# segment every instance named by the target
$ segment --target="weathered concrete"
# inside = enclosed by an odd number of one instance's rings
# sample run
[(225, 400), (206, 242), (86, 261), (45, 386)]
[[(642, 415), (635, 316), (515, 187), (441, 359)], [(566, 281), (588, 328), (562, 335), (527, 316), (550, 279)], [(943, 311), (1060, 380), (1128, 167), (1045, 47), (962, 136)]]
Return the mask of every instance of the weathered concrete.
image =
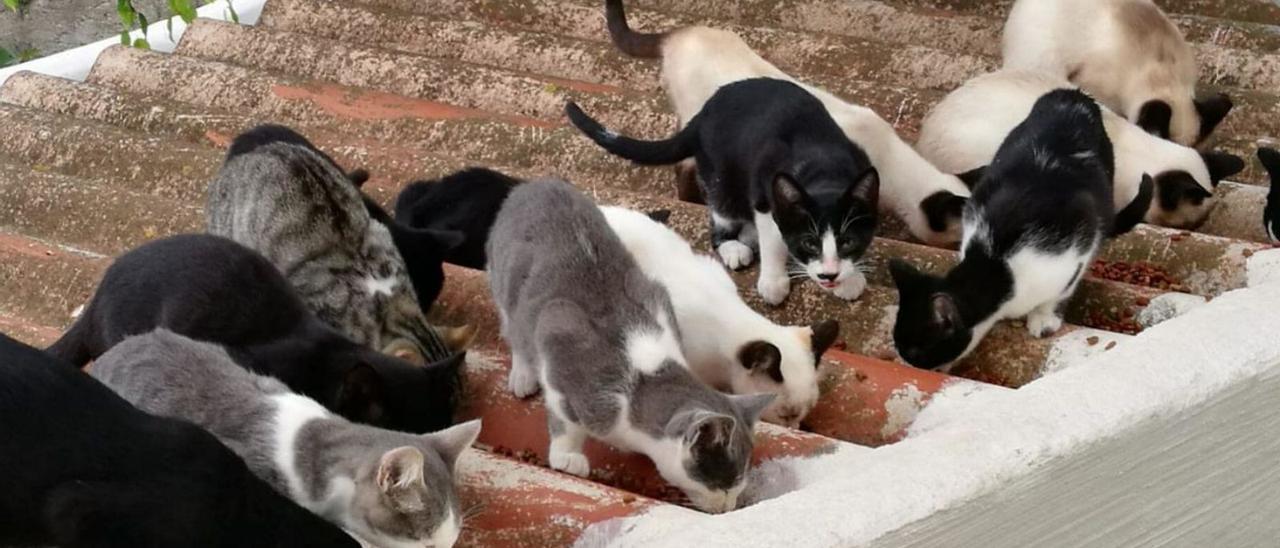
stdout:
[(61, 329), (70, 323), (72, 311), (87, 301), (109, 261), (103, 257), (71, 250), (44, 242), (13, 232), (13, 227), (0, 223), (0, 309), (26, 323)]

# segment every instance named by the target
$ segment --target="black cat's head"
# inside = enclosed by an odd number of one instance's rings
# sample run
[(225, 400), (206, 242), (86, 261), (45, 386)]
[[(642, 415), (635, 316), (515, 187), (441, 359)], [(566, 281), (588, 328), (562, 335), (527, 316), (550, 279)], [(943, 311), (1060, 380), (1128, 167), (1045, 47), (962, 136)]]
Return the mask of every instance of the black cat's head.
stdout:
[(969, 348), (973, 337), (972, 329), (966, 325), (954, 297), (946, 291), (943, 279), (920, 271), (908, 263), (895, 259), (890, 262), (890, 271), (899, 293), (899, 306), (893, 333), (895, 346), (899, 355), (911, 365), (926, 369), (935, 369), (947, 366), (962, 357)]
[(1228, 95), (1219, 93), (1209, 97), (1201, 98), (1189, 97), (1171, 102), (1161, 99), (1153, 99), (1143, 103), (1133, 121), (1146, 131), (1163, 139), (1170, 140), (1188, 146), (1197, 146), (1206, 141), (1233, 108), (1233, 103)]
[(1203, 174), (1198, 177), (1185, 170), (1170, 170), (1154, 175), (1155, 195), (1146, 218), (1147, 222), (1167, 227), (1191, 229), (1201, 225), (1217, 203), (1216, 197), (1205, 187), (1216, 188), (1221, 181), (1242, 171), (1246, 166), (1242, 158), (1226, 153), (1208, 152), (1199, 154), (1204, 163), (1207, 180), (1202, 180)]
[(1280, 242), (1280, 152), (1272, 148), (1263, 147), (1258, 150), (1257, 154), (1262, 164), (1270, 176), (1270, 186), (1264, 211), (1264, 223), (1268, 236), (1272, 242)]
[(858, 264), (872, 241), (878, 220), (879, 177), (875, 168), (869, 168), (850, 181), (813, 181), (803, 186), (789, 175), (779, 175), (772, 183), (773, 217), (779, 228), (791, 258), (802, 269), (802, 273), (827, 289), (837, 288), (847, 280), (860, 275)]
[(422, 367), (363, 347), (341, 354), (344, 364), (338, 364), (341, 377), (330, 402), (324, 402), (338, 414), (352, 421), (407, 432), (422, 433), (435, 431), (450, 426), (458, 402), (461, 388), (461, 368), (465, 361), (465, 353), (458, 353), (438, 362)]

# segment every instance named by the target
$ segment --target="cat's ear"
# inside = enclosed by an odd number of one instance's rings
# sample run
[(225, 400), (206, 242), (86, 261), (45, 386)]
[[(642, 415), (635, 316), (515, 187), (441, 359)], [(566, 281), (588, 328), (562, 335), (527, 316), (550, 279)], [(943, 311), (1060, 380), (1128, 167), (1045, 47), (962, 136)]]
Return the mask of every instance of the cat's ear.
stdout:
[(388, 451), (381, 456), (375, 476), (375, 482), (379, 490), (401, 511), (412, 511), (424, 509), (424, 505), (417, 493), (422, 493), (426, 489), (424, 475), (425, 457), (417, 447), (403, 446)]
[(452, 470), (461, 454), (474, 443), (482, 429), (481, 420), (477, 419), (456, 425), (441, 431), (424, 435), (432, 447), (449, 467)]
[(1272, 182), (1271, 191), (1275, 192), (1280, 182), (1280, 152), (1275, 149), (1267, 147), (1262, 147), (1257, 150), (1257, 155), (1261, 163), (1268, 173)]
[(1171, 133), (1172, 108), (1167, 102), (1160, 100), (1152, 100), (1144, 104), (1139, 111), (1138, 118), (1135, 123), (1144, 130), (1163, 139), (1168, 139)]
[(466, 324), (462, 326), (444, 328), (442, 336), (443, 340), (447, 348), (456, 353), (470, 349), (476, 338), (478, 330), (473, 324)]
[(937, 293), (930, 300), (930, 322), (939, 332), (943, 333), (948, 337), (963, 328), (964, 324), (963, 320), (953, 298), (949, 295), (944, 293)]
[(654, 221), (664, 225), (667, 225), (671, 215), (672, 211), (668, 209), (658, 209), (660, 210), (649, 211), (646, 215)]
[(706, 448), (727, 445), (731, 439), (735, 423), (733, 417), (709, 412), (701, 415), (691, 426), (685, 435), (685, 440), (688, 445)]
[(754, 374), (765, 374), (774, 381), (779, 383), (783, 382), (781, 367), (781, 354), (779, 349), (773, 344), (763, 340), (754, 340), (741, 347), (738, 353), (739, 363)]
[(930, 229), (936, 232), (944, 232), (949, 226), (953, 219), (961, 219), (963, 215), (963, 210), (969, 198), (943, 190), (939, 190), (926, 198), (920, 203), (920, 208), (924, 213)]
[(891, 276), (900, 293), (905, 293), (913, 290), (921, 286), (924, 282), (928, 280), (928, 276), (909, 263), (900, 259), (895, 258), (890, 260), (889, 268)]
[(412, 342), (402, 337), (391, 340), (381, 351), (382, 353), (413, 364), (421, 366), (426, 364), (425, 356), (422, 353)]
[(748, 426), (754, 425), (767, 407), (776, 399), (777, 395), (772, 393), (762, 393), (758, 394), (736, 395), (728, 395), (732, 403), (739, 411), (745, 419)]
[(965, 172), (957, 174), (956, 177), (959, 178), (962, 183), (971, 190), (978, 184), (984, 175), (988, 167), (989, 166), (981, 166)]
[(419, 229), (403, 227), (403, 231), (409, 238), (409, 245), (414, 249), (428, 249), (443, 253), (453, 250), (463, 244), (466, 238), (464, 233), (454, 230), (431, 229), (427, 228)]
[(357, 188), (361, 188), (370, 178), (370, 174), (365, 168), (357, 168), (357, 169), (347, 172), (346, 176), (351, 183)]
[(1209, 172), (1212, 186), (1216, 187), (1218, 183), (1227, 178), (1236, 175), (1245, 169), (1246, 165), (1243, 159), (1232, 154), (1216, 152), (1205, 152), (1200, 154), (1204, 161)]
[(1219, 93), (1208, 98), (1202, 99), (1198, 98), (1193, 101), (1200, 118), (1199, 140), (1203, 140), (1210, 136), (1216, 128), (1225, 118), (1233, 107), (1233, 103), (1229, 96), (1223, 93)]
[(877, 211), (878, 205), (880, 186), (880, 179), (877, 171), (874, 167), (870, 167), (860, 175), (848, 189), (846, 196), (853, 201), (860, 201), (866, 203), (871, 211)]
[(811, 329), (812, 334), (811, 343), (812, 351), (815, 358), (819, 358), (839, 339), (840, 327), (838, 321), (829, 319), (814, 324)]
[(787, 213), (794, 212), (803, 208), (806, 195), (795, 180), (789, 174), (779, 173), (773, 180), (771, 187), (773, 205), (776, 211)]
[(371, 365), (360, 363), (347, 370), (343, 376), (342, 384), (339, 388), (335, 404), (335, 410), (344, 417), (358, 418), (362, 422), (376, 422), (382, 415), (384, 396), (384, 386), (383, 379)]

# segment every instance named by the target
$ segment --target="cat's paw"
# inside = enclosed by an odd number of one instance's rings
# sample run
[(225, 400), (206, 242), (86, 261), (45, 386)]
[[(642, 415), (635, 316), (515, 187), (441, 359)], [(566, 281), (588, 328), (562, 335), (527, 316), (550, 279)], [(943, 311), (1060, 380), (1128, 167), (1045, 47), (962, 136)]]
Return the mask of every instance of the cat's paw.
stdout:
[(717, 251), (724, 265), (730, 269), (736, 271), (749, 266), (753, 260), (753, 252), (751, 248), (739, 241), (733, 240), (728, 240), (723, 242), (718, 246)]
[(781, 304), (787, 297), (790, 291), (790, 279), (785, 276), (768, 277), (761, 275), (757, 281), (757, 290), (762, 299), (768, 304), (776, 306)]
[(538, 377), (533, 368), (524, 364), (514, 363), (508, 375), (508, 387), (512, 394), (519, 398), (527, 398), (538, 393), (540, 388)]
[(867, 286), (867, 282), (864, 274), (860, 272), (854, 272), (833, 289), (831, 293), (842, 299), (851, 301), (857, 299), (865, 290)]
[(1053, 312), (1044, 312), (1034, 311), (1026, 317), (1026, 326), (1031, 336), (1038, 338), (1043, 338), (1051, 335), (1059, 330), (1063, 323), (1062, 318)]
[(566, 473), (581, 477), (587, 477), (590, 472), (590, 467), (588, 459), (584, 454), (575, 452), (564, 452), (552, 450), (549, 455), (549, 463), (552, 468)]

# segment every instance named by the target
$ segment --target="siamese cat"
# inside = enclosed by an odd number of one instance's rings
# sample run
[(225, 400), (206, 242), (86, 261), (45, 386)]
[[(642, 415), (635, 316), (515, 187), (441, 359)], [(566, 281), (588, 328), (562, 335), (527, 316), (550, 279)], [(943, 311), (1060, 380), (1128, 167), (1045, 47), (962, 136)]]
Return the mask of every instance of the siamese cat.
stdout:
[(696, 254), (684, 239), (653, 216), (618, 207), (600, 207), (607, 222), (644, 273), (664, 286), (671, 297), (684, 353), (694, 374), (705, 383), (719, 390), (737, 394), (772, 393), (778, 396), (762, 415), (763, 420), (796, 428), (818, 401), (819, 394), (819, 368), (821, 356), (839, 337), (839, 324), (832, 320), (821, 321), (810, 327), (781, 326), (760, 315), (743, 302), (732, 279), (716, 259)]
[[(892, 126), (870, 109), (849, 103), (824, 90), (797, 81), (761, 57), (737, 35), (728, 31), (704, 27), (690, 27), (654, 34), (635, 32), (628, 26), (622, 0), (606, 0), (606, 17), (611, 37), (619, 49), (630, 56), (662, 59), (662, 83), (683, 128), (721, 86), (735, 81), (764, 77), (795, 82), (819, 99), (846, 137), (864, 151), (882, 178), (880, 206), (905, 222), (914, 237), (929, 245), (953, 246), (960, 240), (960, 217), (964, 202), (970, 191), (956, 176), (940, 171), (919, 155), (899, 137)], [(685, 162), (679, 167), (681, 200), (698, 196), (692, 162)]]
[[(1153, 136), (1107, 109), (1102, 109), (1103, 124), (1114, 148), (1115, 160), (1114, 200), (1117, 208), (1124, 208), (1140, 194), (1142, 182), (1149, 177), (1153, 181), (1155, 197), (1141, 217), (1148, 223), (1175, 228), (1193, 228), (1202, 223), (1217, 202), (1212, 192), (1220, 181), (1241, 171), (1245, 166), (1240, 158), (1226, 153), (1204, 152)], [(941, 169), (962, 174), (968, 179), (979, 177), (982, 169), (991, 162), (999, 146), (1012, 129), (1026, 118), (1036, 100), (1055, 89), (1076, 88), (1071, 83), (1050, 74), (1006, 69), (974, 78), (939, 102), (923, 122), (917, 150)]]
[[(1044, 337), (1058, 330), (1062, 323), (1058, 308), (1071, 296), (1103, 240), (1130, 227), (1119, 225), (1112, 186), (1114, 164), (1111, 145), (1104, 127), (1101, 107), (1088, 96), (1075, 89), (1056, 89), (1036, 99), (1027, 118), (1010, 131), (976, 185), (965, 211), (961, 261), (943, 277), (926, 274), (897, 259), (890, 264), (892, 276), (899, 290), (899, 308), (893, 334), (898, 353), (910, 364), (924, 368), (947, 368), (970, 352), (998, 320), (1025, 317), (1027, 329), (1033, 336)], [(1134, 209), (1145, 210), (1144, 203)]]
[(511, 346), (512, 366), (507, 385), (518, 398), (544, 391), (550, 439), (549, 462), (554, 469), (585, 477), (591, 470), (582, 446), (588, 436), (649, 457), (666, 480), (684, 491), (698, 508), (714, 512), (732, 511), (745, 484), (753, 448), (753, 426), (774, 395), (725, 395), (706, 386), (692, 374), (682, 348), (678, 319), (666, 290), (637, 265), (594, 202), (563, 181), (537, 180), (517, 185), (501, 208), (487, 245), (489, 278), (504, 337)]
[(1186, 146), (1197, 146), (1208, 138), (1232, 108), (1232, 101), (1224, 93), (1198, 100), (1196, 93), (1198, 71), (1193, 52), (1180, 31), (1152, 0), (1016, 0), (1004, 28), (1003, 45), (1004, 68), (1044, 72), (1070, 81), (1111, 109), (1150, 133)]

